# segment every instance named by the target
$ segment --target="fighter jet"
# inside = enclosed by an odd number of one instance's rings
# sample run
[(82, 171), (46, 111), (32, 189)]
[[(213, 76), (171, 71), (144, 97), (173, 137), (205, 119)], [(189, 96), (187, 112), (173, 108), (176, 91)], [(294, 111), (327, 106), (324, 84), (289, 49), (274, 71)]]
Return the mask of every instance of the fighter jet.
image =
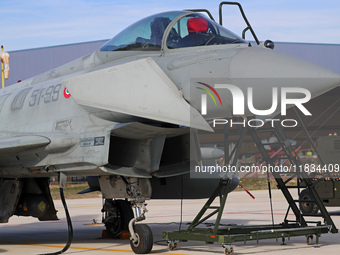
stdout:
[[(100, 189), (105, 199), (104, 211), (106, 215), (104, 223), (113, 235), (124, 227), (129, 228), (131, 235), (131, 247), (135, 253), (149, 253), (152, 248), (152, 232), (146, 224), (134, 224), (145, 218), (145, 201), (151, 197), (166, 198), (170, 194), (162, 193), (161, 184), (152, 191), (150, 179), (170, 180), (179, 176), (188, 176), (191, 161), (200, 161), (199, 149), (190, 150), (190, 146), (198, 149), (196, 130), (213, 131), (213, 120), (238, 116), (245, 118), (255, 115), (268, 115), (283, 111), (293, 103), (304, 113), (309, 113), (302, 104), (310, 99), (328, 91), (340, 84), (340, 75), (310, 63), (272, 50), (268, 42), (255, 46), (212, 20), (203, 14), (190, 11), (170, 11), (150, 16), (135, 23), (118, 34), (93, 53), (42, 74), (0, 90), (0, 223), (6, 223), (12, 215), (32, 216), (42, 220), (56, 220), (57, 216), (49, 190), (49, 177), (58, 176), (62, 188), (67, 176), (96, 176), (92, 189), (96, 186)], [(202, 197), (202, 188), (196, 185), (194, 180), (187, 177), (182, 179), (184, 185), (198, 192), (189, 196)], [(178, 183), (169, 181), (173, 194)], [(233, 189), (238, 185), (238, 178), (233, 178)], [(135, 209), (134, 217), (131, 207)]]

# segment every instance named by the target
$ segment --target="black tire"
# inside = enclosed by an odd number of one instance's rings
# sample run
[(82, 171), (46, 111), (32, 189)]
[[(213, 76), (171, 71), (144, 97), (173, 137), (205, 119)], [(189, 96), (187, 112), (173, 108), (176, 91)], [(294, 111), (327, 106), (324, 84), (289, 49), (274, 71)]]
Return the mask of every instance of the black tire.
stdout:
[[(130, 202), (129, 202), (125, 200), (112, 200), (108, 202), (110, 203), (112, 207), (116, 207), (117, 209), (117, 217), (105, 223), (105, 225), (107, 232), (111, 238), (118, 238), (121, 231), (128, 231), (128, 225), (130, 221), (134, 216), (131, 206)], [(106, 218), (111, 216), (110, 213), (107, 213)]]
[(168, 245), (168, 247), (170, 251), (174, 251), (177, 250), (178, 246), (178, 244), (177, 243), (173, 243), (169, 242)]
[(224, 249), (224, 253), (227, 255), (233, 255), (234, 253), (234, 248), (232, 247), (228, 248), (226, 248)]
[(300, 194), (300, 209), (303, 214), (316, 214), (318, 211), (319, 210), (317, 206), (314, 202), (304, 202), (302, 201), (309, 200), (314, 200), (310, 192), (306, 189), (304, 189)]
[(130, 244), (133, 251), (137, 254), (146, 254), (151, 252), (153, 245), (153, 237), (152, 232), (148, 225), (144, 224), (138, 224), (134, 226), (134, 230), (138, 240), (134, 243), (131, 239)]
[(307, 237), (307, 245), (312, 245), (313, 243), (313, 236), (311, 235)]

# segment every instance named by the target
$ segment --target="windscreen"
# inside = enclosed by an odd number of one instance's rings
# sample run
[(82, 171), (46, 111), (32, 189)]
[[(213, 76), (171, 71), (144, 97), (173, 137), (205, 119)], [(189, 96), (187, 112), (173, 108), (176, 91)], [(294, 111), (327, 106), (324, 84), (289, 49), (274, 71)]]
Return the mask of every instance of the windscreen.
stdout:
[(111, 40), (101, 47), (101, 51), (147, 51), (145, 50), (157, 51), (161, 49), (162, 40), (165, 30), (172, 20), (184, 12), (176, 11), (174, 12), (167, 12), (153, 15), (137, 22), (130, 26), (114, 37)]
[[(214, 22), (204, 15), (197, 13), (188, 13), (188, 14), (179, 20), (172, 28), (166, 40), (166, 44), (169, 49), (213, 45), (229, 44), (234, 43), (248, 43), (227, 29)], [(133, 24), (118, 34), (101, 47), (101, 51), (160, 51), (165, 30), (174, 19), (180, 15), (187, 12), (181, 11), (173, 11), (152, 15)]]

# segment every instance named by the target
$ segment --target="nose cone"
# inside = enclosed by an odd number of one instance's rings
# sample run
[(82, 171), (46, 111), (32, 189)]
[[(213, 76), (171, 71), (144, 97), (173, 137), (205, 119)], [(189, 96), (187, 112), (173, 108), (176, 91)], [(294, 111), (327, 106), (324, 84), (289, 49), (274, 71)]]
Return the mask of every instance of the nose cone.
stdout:
[(230, 75), (232, 79), (232, 84), (240, 86), (244, 86), (253, 87), (255, 95), (257, 89), (261, 93), (274, 87), (296, 87), (308, 89), (311, 93), (312, 98), (324, 93), (334, 88), (340, 84), (340, 75), (329, 70), (314, 64), (289, 55), (283, 54), (272, 50), (260, 48), (250, 48), (241, 49), (232, 59), (230, 65)]
[(208, 67), (201, 68), (196, 75), (199, 77), (205, 69), (210, 70), (216, 76), (204, 79), (193, 79), (191, 89), (190, 102), (193, 107), (200, 110), (205, 119), (224, 118), (228, 118), (234, 116), (248, 116), (261, 115), (268, 116), (281, 112), (282, 116), (286, 114), (286, 109), (295, 105), (306, 115), (310, 115), (309, 111), (302, 105), (311, 99), (320, 95), (340, 85), (340, 74), (334, 72), (312, 63), (302, 60), (298, 58), (268, 49), (253, 47), (246, 47), (234, 51), (228, 50), (221, 51), (221, 58), (215, 61), (210, 62)]

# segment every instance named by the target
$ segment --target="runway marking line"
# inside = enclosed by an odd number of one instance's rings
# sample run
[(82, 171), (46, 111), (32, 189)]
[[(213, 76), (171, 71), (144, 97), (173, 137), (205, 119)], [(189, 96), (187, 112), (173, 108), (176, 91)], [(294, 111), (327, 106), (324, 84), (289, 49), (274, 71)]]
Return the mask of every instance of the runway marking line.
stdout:
[[(123, 252), (128, 252), (133, 253), (133, 251), (131, 250), (110, 249), (95, 248), (81, 247), (76, 247), (72, 246), (68, 248), (70, 249), (85, 250), (108, 251)], [(0, 242), (0, 244), (17, 245), (36, 246), (44, 247), (57, 248), (64, 248), (64, 246), (54, 245), (35, 244), (31, 244), (15, 243), (4, 242)], [(186, 255), (188, 254), (171, 253), (167, 253), (169, 252), (164, 253), (150, 252), (150, 254), (155, 254), (174, 255)]]

